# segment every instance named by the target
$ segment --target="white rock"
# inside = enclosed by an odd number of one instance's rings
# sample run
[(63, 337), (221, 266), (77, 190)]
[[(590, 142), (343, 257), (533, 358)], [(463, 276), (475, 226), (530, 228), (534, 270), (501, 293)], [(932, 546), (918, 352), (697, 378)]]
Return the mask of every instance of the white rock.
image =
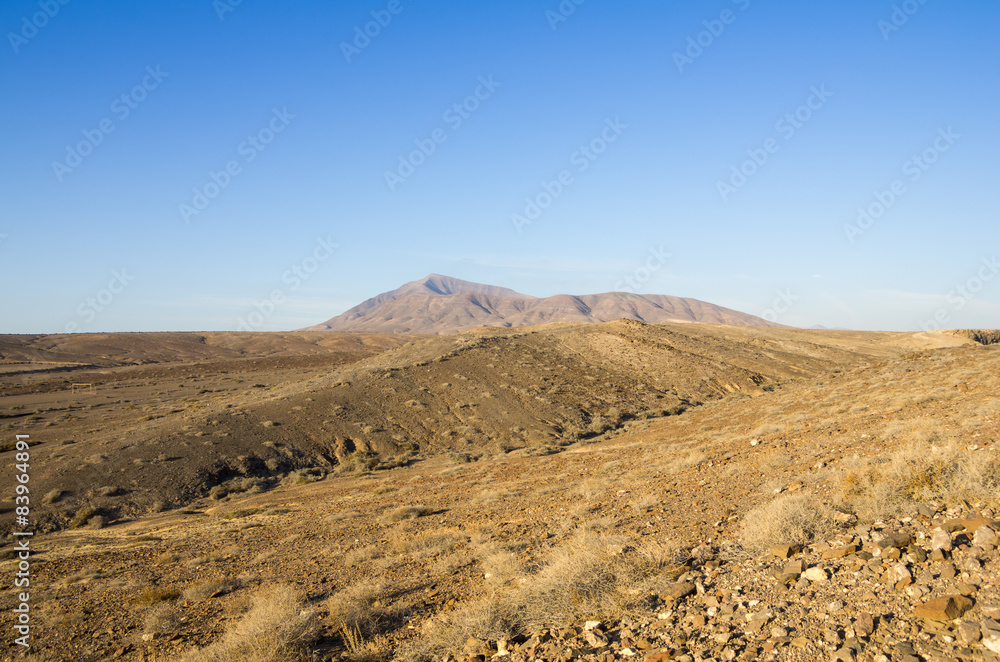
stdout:
[(976, 530), (973, 541), (974, 545), (982, 547), (991, 546), (995, 546), (997, 543), (997, 533), (990, 527), (983, 525)]
[(912, 580), (912, 575), (906, 564), (902, 563), (897, 563), (890, 568), (890, 575), (894, 584), (904, 580)]
[(931, 549), (949, 551), (952, 549), (952, 539), (950, 534), (942, 529), (938, 528), (934, 530), (931, 541)]
[(828, 573), (824, 568), (818, 567), (813, 567), (805, 570), (803, 577), (813, 582), (823, 582), (828, 580)]

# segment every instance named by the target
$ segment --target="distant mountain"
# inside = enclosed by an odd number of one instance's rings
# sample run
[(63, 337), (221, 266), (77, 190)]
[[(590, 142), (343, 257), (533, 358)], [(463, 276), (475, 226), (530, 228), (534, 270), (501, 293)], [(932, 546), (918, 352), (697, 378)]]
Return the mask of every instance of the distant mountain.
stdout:
[(563, 294), (542, 298), (525, 295), (506, 288), (470, 282), (434, 274), (420, 280), (409, 282), (397, 289), (378, 295), (323, 323), (304, 329), (310, 331), (328, 330), (335, 331), (436, 334), (448, 334), (484, 326), (513, 327), (562, 322), (577, 323), (601, 323), (625, 318), (650, 323), (714, 323), (747, 326), (782, 327), (758, 317), (698, 300), (664, 295), (644, 295), (621, 292), (576, 296)]

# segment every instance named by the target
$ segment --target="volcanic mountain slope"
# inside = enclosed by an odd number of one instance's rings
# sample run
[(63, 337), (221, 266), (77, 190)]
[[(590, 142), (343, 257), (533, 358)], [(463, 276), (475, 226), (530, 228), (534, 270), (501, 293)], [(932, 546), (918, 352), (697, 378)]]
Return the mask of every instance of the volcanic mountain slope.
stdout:
[(758, 317), (694, 299), (660, 295), (643, 295), (621, 292), (577, 296), (565, 295), (537, 298), (502, 288), (432, 274), (421, 280), (410, 282), (395, 290), (381, 294), (323, 323), (305, 330), (361, 331), (390, 333), (445, 334), (473, 329), (481, 326), (516, 327), (550, 323), (597, 323), (625, 319), (654, 323), (712, 323), (755, 326), (780, 326)]
[[(83, 363), (71, 374), (38, 372), (33, 364), (9, 363), (1, 381), (8, 430), (31, 429), (41, 457), (31, 481), (43, 495), (58, 489), (59, 499), (35, 506), (40, 527), (58, 528), (68, 525), (84, 507), (112, 520), (185, 503), (208, 494), (271, 484), (293, 473), (312, 470), (318, 473), (400, 465), (447, 453), (472, 459), (510, 453), (544, 455), (615, 429), (631, 419), (669, 416), (728, 394), (759, 395), (785, 382), (894, 357), (911, 341), (911, 334), (809, 331), (717, 325), (652, 325), (624, 321), (593, 325), (560, 325), (522, 329), (487, 329), (450, 336), (416, 337), (329, 333), (267, 334), (141, 334), (0, 338), (6, 357), (44, 348), (64, 361)], [(105, 367), (88, 367), (80, 348), (101, 349)], [(71, 390), (70, 382), (94, 383), (94, 390)]]

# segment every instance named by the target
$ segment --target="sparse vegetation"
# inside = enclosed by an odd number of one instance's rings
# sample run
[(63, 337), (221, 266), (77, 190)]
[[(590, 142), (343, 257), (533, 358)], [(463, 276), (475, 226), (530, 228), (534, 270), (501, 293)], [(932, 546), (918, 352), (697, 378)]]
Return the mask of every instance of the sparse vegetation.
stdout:
[(161, 602), (153, 607), (146, 616), (143, 629), (144, 633), (155, 634), (164, 634), (176, 632), (182, 624), (180, 618), (174, 606)]
[(248, 517), (260, 513), (263, 509), (255, 507), (248, 508), (243, 508), (231, 511), (224, 516), (224, 519), (236, 519)]
[(433, 509), (423, 505), (412, 505), (408, 506), (399, 506), (392, 509), (383, 515), (382, 520), (388, 523), (409, 519), (413, 519), (429, 515), (433, 513)]
[(921, 502), (981, 502), (996, 504), (1000, 498), (1000, 461), (995, 452), (970, 450), (954, 442), (940, 447), (934, 443), (936, 436), (931, 435), (923, 440), (912, 442), (886, 458), (859, 458), (848, 461), (839, 474), (841, 504), (867, 522), (911, 514), (915, 504)]
[(829, 509), (821, 504), (815, 497), (807, 494), (785, 494), (751, 510), (744, 516), (740, 533), (740, 542), (748, 551), (759, 552), (773, 545), (786, 544), (802, 544), (811, 542), (830, 530), (832, 526)]
[(397, 553), (412, 555), (417, 554), (422, 557), (442, 553), (455, 544), (465, 539), (456, 529), (447, 528), (447, 529), (432, 530), (424, 531), (415, 535), (401, 532), (394, 540), (392, 546)]
[(73, 529), (79, 528), (87, 524), (90, 520), (98, 515), (98, 509), (92, 506), (86, 505), (78, 509), (68, 523), (68, 528)]
[(204, 648), (192, 650), (182, 656), (182, 662), (229, 662), (233, 660), (244, 662), (291, 662), (297, 660), (310, 661), (309, 646), (318, 635), (318, 624), (314, 610), (306, 610), (292, 588), (285, 586), (263, 588), (254, 597), (251, 609), (217, 641)]
[(175, 600), (181, 596), (180, 592), (171, 588), (151, 587), (142, 592), (136, 599), (136, 603), (141, 606), (157, 604), (157, 603)]
[(326, 470), (320, 467), (312, 467), (314, 468), (301, 469), (291, 473), (283, 479), (282, 484), (287, 485), (300, 485), (320, 481), (326, 478), (327, 474)]
[(486, 599), (427, 621), (419, 639), (402, 651), (402, 659), (415, 660), (462, 649), (468, 640), (493, 641), (560, 624), (592, 620), (613, 620), (648, 607), (647, 602), (652, 591), (671, 582), (674, 577), (663, 574), (667, 555), (663, 548), (655, 550), (647, 548), (641, 553), (623, 554), (621, 541), (583, 533), (552, 552), (546, 565), (524, 582), (506, 590), (499, 589)]
[(212, 597), (217, 597), (226, 594), (243, 586), (244, 582), (238, 579), (210, 579), (198, 583), (190, 587), (183, 592), (183, 599), (189, 601), (202, 601)]
[(58, 502), (65, 494), (64, 490), (58, 489), (53, 489), (45, 494), (42, 500), (42, 503), (47, 504), (53, 504)]
[(391, 615), (384, 607), (383, 603), (387, 596), (386, 586), (382, 581), (364, 580), (355, 583), (339, 591), (330, 597), (326, 603), (330, 621), (336, 629), (348, 634), (359, 634), (365, 638), (378, 633)]

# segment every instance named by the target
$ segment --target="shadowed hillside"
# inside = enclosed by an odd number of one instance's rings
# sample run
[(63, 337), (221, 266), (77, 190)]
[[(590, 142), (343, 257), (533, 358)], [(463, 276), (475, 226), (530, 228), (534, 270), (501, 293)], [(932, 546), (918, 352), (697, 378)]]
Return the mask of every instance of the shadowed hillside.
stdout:
[[(154, 508), (180, 505), (213, 492), (267, 486), (296, 471), (315, 470), (317, 475), (346, 469), (400, 466), (445, 453), (473, 459), (511, 453), (545, 455), (616, 430), (626, 421), (675, 415), (700, 404), (733, 393), (757, 396), (784, 382), (893, 357), (896, 335), (701, 325), (651, 325), (622, 321), (598, 325), (561, 325), (514, 330), (490, 329), (451, 336), (425, 337), (400, 345), (406, 337), (324, 333), (276, 334), (126, 334), (107, 336), (4, 337), (5, 356), (22, 357), (45, 346), (46, 356), (83, 364), (69, 379), (14, 362), (5, 381), (8, 426), (31, 425), (48, 458), (31, 477), (39, 490), (63, 489), (59, 502), (36, 507), (44, 527), (65, 527), (85, 505), (110, 518), (133, 517)], [(95, 371), (83, 361), (94, 353), (107, 366)], [(70, 382), (94, 383), (96, 388), (71, 390)]]

